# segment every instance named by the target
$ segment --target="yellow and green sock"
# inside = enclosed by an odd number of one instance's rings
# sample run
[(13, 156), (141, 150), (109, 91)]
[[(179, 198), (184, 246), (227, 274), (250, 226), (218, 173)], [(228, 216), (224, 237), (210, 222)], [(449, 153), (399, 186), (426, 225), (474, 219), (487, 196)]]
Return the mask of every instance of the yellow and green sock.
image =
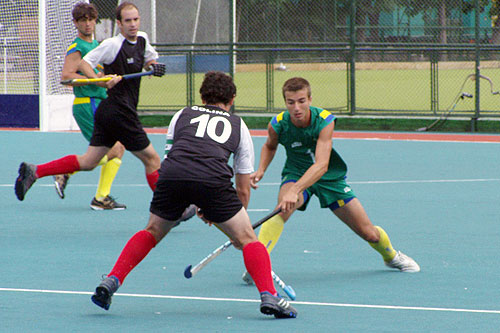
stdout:
[(106, 164), (108, 162), (108, 158), (106, 154), (100, 161), (99, 160), (98, 166), (102, 166)]
[(285, 221), (280, 215), (275, 215), (264, 223), (261, 228), (258, 236), (258, 240), (266, 247), (269, 253), (270, 253), (278, 241), (283, 230)]
[(374, 227), (379, 231), (380, 237), (378, 242), (377, 243), (373, 243), (369, 242), (370, 246), (373, 248), (382, 255), (384, 261), (389, 262), (395, 257), (396, 253), (396, 252), (393, 247), (387, 234), (381, 227), (377, 226)]
[(106, 161), (104, 165), (102, 165), (101, 170), (100, 177), (96, 193), (96, 199), (101, 200), (106, 197), (110, 194), (111, 187), (113, 182), (120, 167), (122, 162), (120, 158), (114, 158), (108, 161), (106, 155), (101, 162), (106, 158)]

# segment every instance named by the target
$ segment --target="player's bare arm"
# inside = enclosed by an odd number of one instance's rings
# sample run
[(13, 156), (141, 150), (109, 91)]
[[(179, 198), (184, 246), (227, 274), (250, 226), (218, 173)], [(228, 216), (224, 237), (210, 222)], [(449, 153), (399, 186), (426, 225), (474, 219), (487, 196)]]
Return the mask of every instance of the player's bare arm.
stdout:
[(248, 206), (248, 205), (250, 198), (250, 174), (236, 174), (235, 177), (235, 184), (237, 193), (240, 200), (245, 208), (245, 210)]
[(276, 132), (272, 127), (271, 124), (268, 124), (268, 136), (266, 141), (261, 150), (259, 166), (256, 172), (252, 173), (250, 177), (250, 184), (252, 188), (257, 189), (258, 187), (257, 183), (261, 180), (265, 172), (272, 161), (274, 157), (277, 150), (278, 144), (278, 136)]
[(148, 61), (146, 64), (145, 62), (144, 69), (149, 70), (153, 69), (152, 68), (151, 66), (152, 64), (156, 64), (159, 63), (155, 60), (150, 60), (152, 61)]
[(332, 146), (332, 137), (334, 126), (333, 122), (327, 126), (320, 132), (316, 146), (315, 157), (315, 161), (298, 181), (288, 188), (288, 189), (283, 195), (280, 202), (280, 206), (284, 212), (294, 208), (298, 200), (298, 195), (318, 181), (326, 172), (328, 169), (329, 162)]
[[(80, 52), (76, 52), (66, 55), (62, 70), (61, 80), (80, 79), (86, 79), (87, 77), (82, 75), (78, 73), (78, 67), (81, 60), (81, 56)], [(73, 83), (69, 85), (76, 86), (80, 86), (85, 84), (77, 83)]]
[[(81, 60), (78, 64), (78, 71), (79, 71), (85, 75), (85, 77), (90, 78), (98, 78), (99, 76), (100, 75), (96, 74), (90, 64), (86, 61), (82, 59)], [(116, 85), (117, 83), (121, 81), (122, 77), (117, 75), (105, 75), (113, 77), (113, 79), (109, 81), (105, 82), (101, 82), (93, 83), (105, 88), (110, 89)]]

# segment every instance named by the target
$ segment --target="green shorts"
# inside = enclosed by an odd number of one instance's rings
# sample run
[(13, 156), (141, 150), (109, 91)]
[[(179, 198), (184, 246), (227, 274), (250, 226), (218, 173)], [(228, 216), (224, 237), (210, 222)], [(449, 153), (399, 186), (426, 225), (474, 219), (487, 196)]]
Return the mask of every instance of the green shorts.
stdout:
[[(297, 209), (302, 211), (306, 210), (308, 204), (313, 194), (317, 196), (319, 200), (321, 208), (327, 208), (336, 203), (340, 206), (344, 205), (343, 201), (349, 201), (356, 197), (356, 196), (350, 186), (346, 183), (345, 178), (341, 178), (331, 181), (320, 180), (304, 191), (307, 192), (307, 199), (305, 194), (304, 196), (306, 199), (303, 205)], [(289, 182), (296, 182), (302, 176), (295, 174), (282, 175), (282, 185)]]
[(96, 110), (98, 106), (102, 100), (100, 98), (80, 97), (76, 97), (73, 106), (73, 115), (84, 137), (90, 142), (94, 128), (94, 115)]

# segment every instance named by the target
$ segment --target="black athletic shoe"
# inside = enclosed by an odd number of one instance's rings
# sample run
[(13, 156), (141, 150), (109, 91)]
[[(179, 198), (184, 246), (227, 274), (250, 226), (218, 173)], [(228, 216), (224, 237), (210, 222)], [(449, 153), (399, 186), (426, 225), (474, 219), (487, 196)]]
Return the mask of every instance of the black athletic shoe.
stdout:
[(92, 302), (106, 310), (108, 310), (110, 306), (112, 299), (113, 294), (116, 292), (119, 287), (119, 282), (117, 278), (113, 276), (111, 276), (103, 279), (103, 280), (97, 288), (91, 298)]
[(91, 209), (96, 210), (124, 210), (126, 209), (126, 205), (116, 202), (114, 198), (108, 195), (108, 196), (101, 200), (98, 200), (94, 197), (90, 205)]
[(16, 179), (15, 186), (15, 193), (17, 197), (20, 201), (24, 200), (25, 195), (30, 188), (36, 180), (36, 165), (30, 164), (24, 162), (21, 163), (18, 171), (19, 175)]
[(284, 299), (278, 296), (274, 296), (267, 292), (263, 292), (259, 295), (261, 295), (261, 302), (260, 309), (261, 313), (268, 315), (273, 315), (277, 318), (297, 318), (297, 311)]
[(70, 176), (69, 174), (62, 174), (60, 175), (55, 175), (53, 176), (55, 187), (57, 193), (61, 199), (64, 199), (65, 197), (64, 191)]

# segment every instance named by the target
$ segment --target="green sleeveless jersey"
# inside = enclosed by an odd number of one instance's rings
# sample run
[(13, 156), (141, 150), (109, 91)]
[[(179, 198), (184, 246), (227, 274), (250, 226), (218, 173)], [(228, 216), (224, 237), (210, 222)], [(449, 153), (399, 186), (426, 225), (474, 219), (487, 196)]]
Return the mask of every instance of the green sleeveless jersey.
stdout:
[[(285, 165), (282, 171), (283, 176), (288, 173), (303, 175), (307, 170), (315, 161), (315, 151), (318, 137), (322, 129), (333, 122), (335, 118), (329, 111), (319, 108), (310, 106), (311, 118), (311, 122), (309, 126), (305, 128), (298, 128), (291, 122), (290, 115), (288, 111), (283, 112), (274, 117), (271, 121), (271, 125), (277, 134), (279, 143), (285, 147), (287, 157)], [(334, 180), (344, 178), (347, 171), (347, 166), (338, 153), (332, 147), (329, 164), (328, 171), (322, 176), (321, 180)]]
[[(105, 99), (107, 96), (106, 88), (100, 87), (96, 85), (86, 85), (82, 86), (74, 86), (73, 89), (74, 95), (77, 97), (92, 97), (96, 98)], [(75, 52), (80, 52), (82, 58), (89, 52), (98, 46), (99, 44), (95, 39), (90, 43), (81, 39), (78, 36), (68, 48), (66, 52), (66, 56), (67, 56)], [(97, 69), (94, 69), (97, 74)]]

